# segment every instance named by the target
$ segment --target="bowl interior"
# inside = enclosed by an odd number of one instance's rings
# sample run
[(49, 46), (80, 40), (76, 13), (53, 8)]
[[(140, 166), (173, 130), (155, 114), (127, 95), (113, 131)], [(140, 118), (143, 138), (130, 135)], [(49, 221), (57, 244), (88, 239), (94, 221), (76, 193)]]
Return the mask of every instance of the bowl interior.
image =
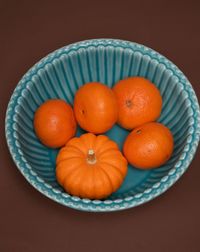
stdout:
[[(26, 88), (23, 89), (21, 95), (18, 99), (15, 109), (14, 119), (14, 125), (15, 133), (20, 153), (36, 174), (48, 184), (61, 191), (63, 190), (56, 181), (55, 174), (55, 159), (58, 150), (49, 149), (42, 145), (34, 133), (33, 124), (34, 113), (38, 106), (48, 99), (55, 98), (60, 98), (65, 100), (73, 106), (73, 101), (74, 95), (78, 88), (86, 82), (97, 81), (104, 83), (111, 87), (119, 80), (129, 76), (142, 76), (151, 80), (159, 89), (162, 95), (163, 101), (162, 113), (158, 121), (163, 123), (170, 128), (173, 134), (175, 142), (175, 146), (173, 154), (168, 163), (157, 169), (147, 171), (139, 170), (129, 165), (128, 174), (123, 184), (117, 192), (110, 196), (110, 199), (117, 199), (125, 197), (129, 195), (134, 195), (143, 191), (162, 179), (174, 166), (181, 156), (187, 139), (192, 121), (192, 112), (187, 92), (183, 89), (183, 85), (179, 81), (174, 72), (161, 63), (155, 58), (134, 49), (111, 45), (94, 47), (92, 45), (82, 49), (67, 51), (56, 57), (50, 57), (49, 61), (45, 63), (39, 63), (37, 72), (33, 74), (27, 79)], [(121, 149), (125, 138), (129, 132), (116, 125), (105, 134), (117, 142)], [(79, 128), (76, 135), (80, 135), (84, 131)]]

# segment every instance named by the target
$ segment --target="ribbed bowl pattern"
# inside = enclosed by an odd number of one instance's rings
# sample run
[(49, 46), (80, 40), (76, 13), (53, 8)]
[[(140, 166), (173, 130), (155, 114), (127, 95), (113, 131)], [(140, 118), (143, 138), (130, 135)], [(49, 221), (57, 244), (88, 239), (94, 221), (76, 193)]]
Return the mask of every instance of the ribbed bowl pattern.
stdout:
[[(180, 70), (171, 62), (155, 51), (142, 45), (126, 41), (111, 39), (96, 39), (76, 43), (62, 48), (48, 55), (31, 68), (23, 77), (17, 86), (9, 102), (6, 117), (6, 138), (12, 156), (19, 170), (31, 184), (46, 196), (64, 205), (81, 210), (90, 211), (113, 211), (133, 207), (148, 201), (163, 193), (182, 175), (189, 165), (195, 153), (199, 141), (200, 131), (200, 117), (198, 101), (190, 83)], [(162, 95), (163, 101), (162, 113), (159, 120), (171, 129), (175, 142), (175, 147), (173, 155), (167, 164), (157, 169), (146, 171), (139, 170), (129, 166), (128, 174), (121, 188), (107, 199), (103, 200), (96, 200), (82, 199), (68, 195), (57, 183), (55, 177), (55, 158), (58, 151), (49, 149), (41, 144), (34, 133), (33, 120), (35, 110), (46, 100), (52, 98), (61, 98), (73, 105), (74, 94), (80, 86), (87, 82), (98, 81), (112, 87), (115, 82), (129, 76), (143, 76), (151, 80), (159, 89)], [(116, 125), (106, 135), (115, 140), (121, 148), (124, 140), (128, 132)], [(83, 131), (79, 129), (76, 135), (80, 135)]]

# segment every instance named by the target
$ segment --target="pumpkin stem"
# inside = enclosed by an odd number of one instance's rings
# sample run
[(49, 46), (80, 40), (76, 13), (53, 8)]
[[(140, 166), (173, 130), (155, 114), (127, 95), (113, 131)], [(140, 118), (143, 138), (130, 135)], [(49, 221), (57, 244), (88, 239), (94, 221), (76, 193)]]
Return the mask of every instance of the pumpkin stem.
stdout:
[(93, 149), (89, 149), (88, 152), (87, 156), (87, 160), (89, 164), (95, 164), (96, 162), (96, 158), (95, 153)]

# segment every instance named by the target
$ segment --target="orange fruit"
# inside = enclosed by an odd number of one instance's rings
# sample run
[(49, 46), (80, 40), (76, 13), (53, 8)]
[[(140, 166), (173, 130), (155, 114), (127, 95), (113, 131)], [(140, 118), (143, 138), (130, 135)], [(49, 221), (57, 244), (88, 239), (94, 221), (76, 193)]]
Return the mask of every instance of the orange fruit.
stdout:
[(34, 126), (35, 132), (38, 137), (43, 144), (49, 147), (54, 148), (60, 147), (64, 145), (69, 139), (75, 135), (76, 129), (76, 123), (73, 111), (70, 105), (63, 100), (57, 99), (51, 99), (43, 103), (36, 111), (34, 117)]
[(138, 168), (145, 169), (155, 168), (160, 166), (169, 160), (173, 151), (173, 146), (174, 146), (172, 133), (170, 131), (167, 127), (160, 123), (155, 122), (151, 122), (143, 125), (134, 129), (128, 136), (125, 141), (123, 148), (123, 152), (129, 163)]
[(110, 88), (103, 84), (98, 82), (91, 82), (84, 85), (76, 92), (74, 102), (74, 110), (76, 119), (80, 126), (85, 130), (92, 133), (96, 134), (103, 133), (109, 130), (116, 123), (118, 115), (118, 110), (116, 98), (113, 92)]
[(131, 77), (123, 80), (121, 80), (114, 85), (113, 90), (117, 98), (119, 110), (118, 119), (118, 124), (123, 127), (127, 129), (132, 129), (143, 124), (148, 122), (155, 121), (160, 115), (162, 107), (162, 98), (158, 89), (155, 85), (148, 80), (142, 77)]

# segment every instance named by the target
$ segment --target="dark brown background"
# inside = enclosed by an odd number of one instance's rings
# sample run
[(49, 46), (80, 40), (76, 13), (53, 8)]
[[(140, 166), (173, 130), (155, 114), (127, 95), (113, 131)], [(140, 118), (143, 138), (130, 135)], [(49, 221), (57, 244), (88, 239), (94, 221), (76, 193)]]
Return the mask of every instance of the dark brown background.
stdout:
[(102, 252), (119, 251), (190, 252), (200, 252), (200, 200), (200, 166), (200, 152), (198, 151), (188, 171), (170, 190), (160, 197), (142, 206), (121, 212), (97, 214), (76, 211), (60, 205), (46, 198), (30, 186), (19, 172), (11, 159), (6, 145), (4, 133), (4, 122), (5, 112), (9, 98), (21, 76), (35, 63), (42, 57), (54, 50), (65, 45), (73, 42), (91, 38), (119, 38), (142, 43), (160, 52), (177, 64), (187, 76), (193, 85), (198, 97), (200, 97), (199, 75), (200, 34), (199, 35), (200, 17), (199, 13), (200, 7), (199, 1), (138, 1), (107, 1), (96, 2), (87, 0), (81, 1), (29, 1), (16, 1), (0, 0), (0, 111), (1, 115), (0, 172), (0, 252), (70, 251), (89, 251)]

